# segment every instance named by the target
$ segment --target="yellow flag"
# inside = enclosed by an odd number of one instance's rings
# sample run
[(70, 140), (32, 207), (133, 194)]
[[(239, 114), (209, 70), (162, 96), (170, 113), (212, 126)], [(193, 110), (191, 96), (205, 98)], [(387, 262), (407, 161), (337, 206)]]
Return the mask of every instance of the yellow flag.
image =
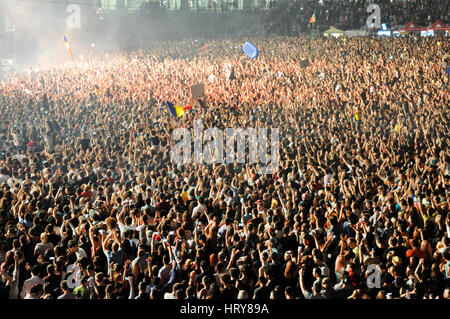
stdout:
[(174, 106), (176, 113), (177, 117), (180, 117), (184, 115), (185, 111), (183, 107), (176, 105), (174, 105)]
[(394, 131), (397, 132), (401, 131), (400, 130), (400, 126), (398, 124), (396, 125), (395, 126)]
[(358, 110), (355, 114), (355, 118), (358, 122), (360, 119), (360, 115)]
[(187, 192), (182, 192), (180, 195), (184, 203), (186, 203), (188, 200), (189, 199), (188, 194)]

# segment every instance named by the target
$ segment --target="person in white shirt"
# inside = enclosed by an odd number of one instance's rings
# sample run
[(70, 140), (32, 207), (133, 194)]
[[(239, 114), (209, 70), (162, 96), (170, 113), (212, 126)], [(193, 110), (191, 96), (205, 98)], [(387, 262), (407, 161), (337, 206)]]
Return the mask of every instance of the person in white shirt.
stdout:
[(40, 284), (36, 284), (31, 288), (30, 293), (26, 295), (24, 299), (40, 299), (43, 294), (43, 286)]
[(25, 158), (26, 158), (26, 156), (18, 152), (11, 158), (14, 160), (16, 160), (20, 162)]
[(182, 287), (181, 283), (177, 283), (173, 285), (172, 290), (171, 292), (167, 292), (165, 293), (163, 298), (166, 299), (176, 299), (176, 298), (175, 294), (177, 290), (181, 289)]
[(151, 224), (150, 223), (149, 216), (147, 215), (143, 215), (139, 217), (140, 221), (140, 225), (136, 227), (136, 230), (139, 234), (139, 241), (141, 241), (145, 239), (146, 237), (147, 225)]
[(124, 218), (124, 223), (121, 222), (121, 218), (124, 212), (124, 210), (121, 211), (123, 212), (119, 215), (118, 222), (118, 226), (120, 230), (121, 239), (122, 238), (123, 238), (126, 231), (130, 230), (134, 231), (136, 228), (136, 226), (134, 222), (132, 217), (128, 216)]
[(40, 243), (36, 244), (34, 254), (37, 255), (44, 255), (45, 251), (48, 249), (53, 249), (53, 244), (48, 242), (47, 234), (46, 233), (42, 233), (40, 237), (41, 241)]
[(167, 283), (169, 280), (172, 268), (172, 266), (170, 263), (169, 257), (166, 255), (164, 255), (163, 258), (163, 262), (164, 266), (159, 270), (158, 275), (160, 278), (163, 284)]
[(13, 172), (13, 176), (8, 179), (7, 183), (10, 188), (14, 188), (14, 186), (17, 182), (18, 183), (22, 184), (23, 180), (22, 179), (18, 179), (17, 176), (18, 176), (17, 172)]
[(200, 213), (206, 212), (206, 207), (202, 204), (204, 204), (204, 199), (203, 197), (199, 197), (197, 201), (198, 205), (193, 209), (192, 215), (192, 219), (195, 220), (202, 214)]
[(68, 245), (69, 249), (76, 254), (77, 259), (83, 258), (87, 258), (87, 255), (83, 248), (80, 248), (75, 240), (71, 240)]
[(63, 292), (64, 293), (57, 298), (58, 299), (77, 299), (76, 295), (72, 293), (72, 291), (69, 287), (67, 281), (68, 280), (63, 280), (61, 283), (60, 287)]
[(10, 178), (11, 176), (8, 175), (8, 170), (5, 168), (1, 168), (0, 171), (0, 183), (7, 182)]
[(32, 270), (31, 272), (32, 276), (24, 282), (21, 292), (20, 297), (23, 299), (30, 299), (30, 296), (27, 297), (29, 298), (25, 298), (27, 295), (30, 295), (31, 288), (36, 285), (40, 284), (43, 286), (45, 285), (45, 281), (41, 278), (39, 276), (39, 270), (37, 266), (35, 266)]

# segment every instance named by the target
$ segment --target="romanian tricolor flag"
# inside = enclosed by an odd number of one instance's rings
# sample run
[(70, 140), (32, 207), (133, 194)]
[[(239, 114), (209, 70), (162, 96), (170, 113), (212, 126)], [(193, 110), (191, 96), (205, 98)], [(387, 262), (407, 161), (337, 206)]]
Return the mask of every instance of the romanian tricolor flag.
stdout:
[(315, 23), (316, 17), (315, 16), (315, 12), (314, 12), (309, 21), (309, 23)]
[(186, 110), (191, 109), (192, 109), (192, 106), (190, 105), (186, 105), (188, 106), (183, 107), (176, 105), (173, 104), (169, 102), (167, 102), (169, 109), (173, 116), (175, 116), (179, 117), (183, 116)]
[(64, 36), (64, 40), (65, 46), (70, 56), (72, 56), (72, 51), (69, 43), (65, 35)]

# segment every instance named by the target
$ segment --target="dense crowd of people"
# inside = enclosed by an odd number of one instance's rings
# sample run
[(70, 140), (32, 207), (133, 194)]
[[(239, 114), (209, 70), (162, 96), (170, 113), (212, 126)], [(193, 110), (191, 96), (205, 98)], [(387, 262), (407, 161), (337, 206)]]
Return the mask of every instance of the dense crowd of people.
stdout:
[[(204, 44), (193, 41), (161, 43), (146, 51), (108, 54), (4, 76), (0, 84), (0, 298), (20, 299), (321, 299), (325, 298), (418, 299), (450, 298), (449, 131), (449, 76), (444, 72), (449, 64), (447, 39), (405, 37), (392, 39), (368, 38), (318, 39), (313, 42), (312, 59), (308, 60), (310, 38), (274, 37), (253, 39), (261, 54), (253, 61), (243, 54), (239, 40), (210, 41)], [(200, 119), (205, 127), (278, 128), (280, 132), (280, 162), (274, 174), (262, 174), (260, 164), (179, 164), (171, 161), (172, 131), (180, 126), (192, 130), (194, 121)], [(166, 103), (194, 106), (181, 117), (173, 117)], [(205, 97), (193, 100), (189, 87), (198, 83), (205, 83)]]
[[(264, 0), (258, 1), (244, 0), (241, 10), (248, 12), (262, 12), (265, 16), (267, 25), (272, 25), (274, 30), (285, 34), (294, 34), (298, 28), (301, 33), (308, 25), (308, 21), (314, 11), (317, 16), (317, 27), (324, 30), (332, 26), (344, 29), (358, 29), (366, 26), (366, 20), (370, 13), (365, 12), (371, 1), (361, 0), (349, 1), (345, 0), (305, 1), (276, 1)], [(428, 1), (422, 0), (407, 1), (393, 0), (380, 0), (372, 3), (379, 5), (382, 21), (390, 26), (403, 26), (412, 20), (422, 26), (429, 26), (437, 20), (448, 21), (449, 17), (449, 7), (447, 1), (437, 0)], [(214, 0), (204, 1), (198, 0), (196, 6), (193, 1), (182, 1), (171, 10), (187, 10), (221, 12), (236, 11), (240, 8), (237, 0), (226, 0), (218, 1)], [(165, 8), (170, 8), (169, 1), (162, 1), (158, 2), (142, 2), (140, 11), (156, 7)]]
[(385, 23), (390, 27), (402, 27), (411, 21), (425, 27), (430, 25), (439, 19), (444, 22), (449, 21), (449, 5), (444, 1), (439, 0), (427, 1), (422, 0), (414, 1), (399, 1), (383, 0), (374, 2), (362, 0), (351, 1), (341, 0), (331, 0), (320, 3), (317, 1), (291, 1), (285, 2), (281, 1), (272, 9), (265, 13), (268, 17), (267, 21), (280, 33), (287, 34), (296, 34), (300, 32), (308, 31), (309, 26), (308, 21), (314, 11), (316, 14), (316, 28), (323, 31), (332, 26), (345, 30), (354, 29), (360, 29), (365, 27), (367, 19), (371, 13), (367, 13), (368, 4), (375, 3), (380, 7), (381, 22)]

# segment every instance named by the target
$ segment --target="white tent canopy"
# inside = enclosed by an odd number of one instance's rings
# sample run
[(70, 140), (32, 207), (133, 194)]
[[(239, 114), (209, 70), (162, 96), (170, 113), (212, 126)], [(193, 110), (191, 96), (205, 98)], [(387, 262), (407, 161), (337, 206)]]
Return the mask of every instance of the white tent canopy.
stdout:
[(329, 29), (324, 32), (324, 36), (328, 37), (328, 36), (332, 35), (330, 36), (338, 37), (344, 35), (344, 31), (338, 29), (334, 27), (330, 27)]

